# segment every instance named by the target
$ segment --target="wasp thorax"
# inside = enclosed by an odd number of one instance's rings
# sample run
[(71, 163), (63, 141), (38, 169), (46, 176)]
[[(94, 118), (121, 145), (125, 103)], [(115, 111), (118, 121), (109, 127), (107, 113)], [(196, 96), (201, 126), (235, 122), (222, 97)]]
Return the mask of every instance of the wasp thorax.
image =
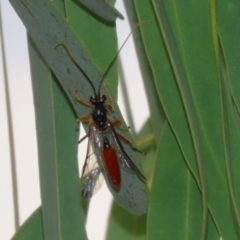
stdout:
[(104, 95), (94, 95), (96, 96), (92, 96), (90, 99), (91, 104), (94, 106), (93, 109), (92, 114), (92, 118), (95, 124), (98, 126), (99, 130), (104, 130), (107, 126), (107, 110), (104, 104), (106, 100), (106, 96)]

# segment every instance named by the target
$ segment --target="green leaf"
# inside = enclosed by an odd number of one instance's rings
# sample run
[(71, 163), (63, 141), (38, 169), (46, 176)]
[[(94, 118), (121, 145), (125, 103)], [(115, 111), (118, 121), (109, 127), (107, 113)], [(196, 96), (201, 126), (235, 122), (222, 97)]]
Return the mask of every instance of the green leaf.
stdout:
[(12, 240), (32, 240), (30, 239), (39, 240), (44, 240), (43, 226), (42, 219), (42, 213), (41, 208), (39, 208), (27, 219), (17, 232), (11, 239)]
[[(113, 23), (106, 25), (99, 22), (99, 20), (89, 16), (88, 12), (85, 11), (78, 6), (74, 1), (68, 0), (66, 3), (66, 8), (67, 22), (71, 27), (74, 32), (84, 47), (87, 51), (95, 65), (99, 70), (102, 76), (117, 53), (117, 38), (116, 33), (115, 24)], [(116, 101), (117, 97), (118, 71), (117, 61), (112, 67), (108, 73), (104, 82), (108, 86), (109, 90), (108, 94)], [(89, 94), (85, 99), (89, 99), (89, 98), (93, 93), (91, 90)], [(92, 76), (91, 75), (90, 71), (87, 71), (88, 76)], [(93, 85), (98, 86), (99, 82)], [(75, 78), (72, 80), (77, 81)], [(91, 81), (93, 79), (90, 77)], [(100, 80), (100, 76), (98, 80)]]
[(32, 75), (37, 131), (39, 159), (40, 178), (43, 222), (45, 239), (86, 239), (86, 234), (84, 228), (84, 214), (81, 205), (81, 200), (79, 192), (79, 177), (77, 159), (77, 150), (78, 132), (76, 131), (78, 125), (75, 119), (76, 117), (59, 83), (52, 76), (51, 72), (41, 57), (35, 46), (31, 43), (29, 49), (31, 64), (31, 71)]
[(138, 217), (140, 216), (135, 216), (126, 212), (127, 211), (123, 212), (121, 208), (115, 203), (113, 203), (111, 214), (108, 226), (106, 239), (110, 240), (114, 239), (115, 240), (120, 240), (124, 239), (133, 240), (135, 239), (142, 240), (146, 239), (146, 220), (147, 216), (145, 215)]
[[(193, 99), (192, 103), (196, 110), (198, 121), (193, 123), (196, 124), (202, 139), (203, 147), (202, 153), (206, 167), (202, 169), (206, 179), (208, 195), (208, 206), (217, 227), (221, 235), (225, 239), (236, 239), (231, 212), (228, 185), (226, 175), (226, 169), (223, 143), (221, 94), (219, 87), (219, 81), (211, 28), (212, 20), (209, 15), (210, 11), (210, 5), (206, 2), (198, 1), (193, 2), (189, 1), (186, 2), (164, 1), (174, 38), (177, 44), (177, 48), (180, 53), (180, 60), (186, 74), (188, 82)], [(156, 84), (165, 112), (188, 165), (200, 188), (202, 187), (199, 180), (199, 169), (196, 163), (196, 159), (194, 151), (194, 147), (196, 139), (191, 137), (190, 125), (190, 121), (195, 121), (188, 116), (182, 94), (182, 89), (177, 84), (176, 77), (171, 64), (159, 29), (160, 27), (156, 21), (153, 6), (148, 2), (135, 1), (138, 15), (141, 21), (148, 20), (153, 21), (146, 28), (143, 24), (141, 28), (149, 61), (153, 70)], [(200, 38), (201, 34), (204, 38)]]
[[(114, 25), (106, 26), (102, 26), (102, 23), (97, 21), (83, 11), (76, 8), (76, 3), (66, 2), (66, 8), (63, 15), (67, 17), (67, 23), (58, 11), (62, 12), (63, 5), (59, 2), (56, 2), (56, 6), (48, 1), (42, 1), (38, 0), (33, 2), (28, 0), (20, 1), (12, 0), (13, 5), (22, 19), (28, 30), (30, 36), (33, 40), (46, 62), (56, 75), (62, 87), (73, 105), (75, 110), (79, 117), (89, 115), (88, 110), (76, 101), (74, 93), (77, 88), (78, 94), (82, 98), (88, 99), (93, 94), (93, 90), (87, 80), (86, 75), (90, 78), (95, 86), (98, 86), (101, 76), (95, 65), (96, 64), (101, 71), (104, 67), (104, 73), (110, 63), (109, 56), (113, 57), (117, 51), (112, 52), (116, 45), (116, 37), (113, 33), (114, 29)], [(122, 206), (131, 212), (138, 215), (146, 212), (147, 208), (146, 187), (145, 183), (139, 181), (137, 176), (123, 172), (122, 181), (122, 187), (118, 193), (109, 187), (117, 202)], [(125, 149), (129, 156), (138, 168), (141, 169), (139, 158), (136, 152), (132, 152), (130, 147), (126, 145)], [(110, 82), (114, 83), (110, 88), (116, 97), (116, 91), (112, 90), (117, 88), (117, 79), (116, 66), (110, 71), (108, 76), (113, 78)], [(63, 47), (59, 43), (65, 44), (73, 57), (83, 71), (79, 71), (71, 60)], [(116, 106), (112, 116), (113, 120), (122, 118), (120, 112)], [(99, 40), (98, 48), (92, 39), (93, 31)], [(51, 228), (59, 237), (61, 235), (56, 224), (55, 228)], [(102, 88), (102, 93), (109, 96), (108, 90)], [(79, 32), (79, 22), (84, 22), (83, 27)], [(122, 133), (124, 137), (130, 139), (129, 133)], [(58, 214), (57, 209), (52, 216), (58, 219)], [(55, 142), (51, 140), (51, 146), (55, 148)], [(51, 204), (52, 209), (57, 208), (57, 205)], [(53, 170), (58, 173), (57, 164)], [(49, 99), (49, 105), (52, 105), (50, 97)], [(104, 51), (107, 46), (109, 51)], [(78, 36), (73, 32), (74, 28)], [(56, 127), (53, 122), (53, 130)], [(52, 184), (58, 188), (58, 184)], [(101, 50), (96, 52), (97, 48)], [(89, 55), (92, 55), (92, 61)], [(104, 55), (108, 56), (105, 59)]]
[[(92, 93), (92, 90), (85, 78), (74, 65), (69, 58), (69, 57), (60, 46), (56, 47), (58, 43), (63, 42), (68, 46), (68, 48), (85, 73), (92, 79), (94, 85), (97, 85), (98, 80), (101, 79), (100, 74), (90, 58), (86, 49), (81, 43), (63, 18), (51, 2), (45, 0), (41, 1), (37, 0), (35, 2), (27, 0), (22, 1), (18, 0), (11, 0), (12, 4), (28, 30), (29, 35), (36, 45), (44, 59), (55, 74), (70, 100), (71, 101), (78, 116), (88, 114), (88, 110), (76, 101), (73, 90), (78, 89), (78, 94), (87, 100)], [(70, 80), (72, 78), (76, 85)]]
[[(184, 1), (164, 0), (138, 1), (125, 1), (132, 27), (141, 21), (141, 32), (135, 31), (134, 36), (149, 102), (151, 117), (137, 138), (142, 148), (147, 151), (147, 156), (142, 159), (150, 190), (149, 215), (140, 217), (132, 216), (114, 203), (113, 210), (110, 216), (107, 239), (210, 239), (238, 239), (240, 234), (239, 215), (240, 192), (238, 188), (239, 183), (240, 127), (240, 113), (238, 64), (239, 60), (238, 45), (240, 3), (236, 0), (217, 1)], [(85, 1), (86, 8), (72, 0), (60, 0), (50, 1), (10, 0), (27, 26), (28, 31), (48, 65), (59, 79), (60, 83), (73, 105), (78, 117), (85, 117), (90, 112), (75, 100), (74, 89), (78, 89), (78, 95), (87, 100), (93, 92), (86, 79), (76, 68), (62, 46), (55, 47), (57, 43), (64, 42), (75, 59), (96, 87), (117, 51), (115, 29), (114, 23), (106, 23), (108, 12), (105, 2)], [(43, 220), (44, 231), (53, 231), (58, 237), (63, 233), (78, 231), (70, 221), (61, 219), (67, 214), (61, 204), (66, 201), (64, 192), (76, 200), (78, 197), (64, 187), (72, 181), (74, 190), (77, 182), (70, 179), (62, 181), (57, 177), (63, 175), (61, 179), (65, 179), (62, 169), (61, 158), (55, 158), (58, 147), (62, 145), (58, 135), (64, 134), (61, 123), (54, 125), (52, 116), (56, 117), (56, 123), (61, 119), (60, 106), (53, 110), (50, 106), (55, 102), (60, 103), (62, 99), (50, 94), (55, 85), (50, 85), (52, 74), (47, 72), (43, 76), (46, 81), (46, 94), (37, 89), (38, 103), (49, 98), (44, 117), (37, 118), (48, 131), (52, 139), (44, 150), (53, 149), (48, 165), (51, 170), (51, 182), (47, 187), (46, 178), (47, 170), (42, 171), (42, 182), (45, 189), (51, 189), (51, 184), (59, 191), (48, 191), (51, 197), (43, 207), (43, 216), (48, 216), (49, 220)], [(106, 80), (108, 88), (103, 87), (103, 93), (110, 97), (109, 91), (116, 102), (117, 96), (117, 67), (115, 63)], [(29, 221), (18, 233), (32, 234), (30, 226), (41, 236), (42, 226), (39, 219)], [(140, 210), (146, 211), (146, 202), (145, 184), (141, 185), (143, 200), (139, 197)], [(117, 202), (124, 205), (129, 211), (134, 211), (129, 207), (125, 194), (115, 195)], [(126, 146), (127, 152), (139, 168), (138, 156)], [(122, 119), (117, 107), (115, 112), (109, 116), (113, 119)], [(69, 211), (77, 221), (83, 221), (70, 207)], [(76, 161), (71, 157), (72, 162), (67, 168), (70, 174)], [(124, 180), (125, 187), (131, 180), (126, 173)], [(70, 126), (64, 117), (68, 129), (75, 128), (74, 124)], [(47, 118), (51, 124), (45, 126), (44, 122)], [(48, 206), (54, 214), (46, 213)], [(65, 154), (62, 147), (60, 153), (61, 157)], [(46, 144), (43, 137), (41, 137), (42, 145)], [(129, 135), (123, 131), (124, 136), (129, 139)], [(42, 169), (46, 168), (47, 164), (43, 162)], [(135, 189), (124, 188), (131, 192)], [(85, 234), (83, 230), (76, 234)], [(72, 146), (73, 153), (76, 142)], [(98, 6), (103, 3), (104, 8)], [(118, 15), (114, 13), (112, 19)]]
[[(166, 117), (161, 104), (155, 84), (153, 74), (148, 60), (146, 54), (144, 47), (144, 43), (140, 31), (140, 29), (136, 29), (133, 33), (135, 44), (136, 49), (141, 71), (149, 105), (150, 107), (150, 112), (151, 118), (149, 119), (151, 123), (152, 129), (156, 142), (158, 142), (161, 135), (161, 132), (163, 128)], [(130, 22), (132, 29), (139, 23), (139, 19), (138, 19), (133, 1), (124, 0), (124, 2), (127, 12), (128, 18)], [(147, 26), (150, 22), (143, 22), (140, 24), (144, 25), (145, 23)]]
[(172, 31), (171, 26), (165, 7), (163, 0), (154, 0), (152, 1), (157, 18), (159, 26), (161, 30), (163, 38), (170, 60), (182, 100), (183, 105), (188, 119), (189, 128), (190, 128), (191, 137), (194, 143), (194, 149), (197, 163), (198, 167), (199, 177), (199, 182), (201, 187), (202, 195), (203, 212), (202, 215), (202, 230), (201, 239), (204, 239), (205, 237), (207, 226), (207, 202), (208, 198), (207, 193), (205, 169), (205, 160), (203, 144), (203, 137), (201, 133), (199, 121), (195, 108), (194, 101), (190, 86), (190, 82), (188, 82), (186, 72), (184, 68), (182, 60)]
[[(68, 16), (68, 21), (85, 47), (87, 48), (92, 58), (102, 73), (104, 73), (115, 56), (117, 52), (115, 25), (111, 25), (107, 28), (103, 25), (93, 18), (89, 18), (88, 14), (81, 9), (76, 7), (70, 0), (66, 6), (67, 12), (72, 12)], [(135, 214), (140, 215), (146, 212), (147, 210), (146, 186), (136, 177), (122, 171), (122, 177), (121, 188), (119, 192), (112, 190), (111, 187), (106, 179), (109, 188), (116, 201), (122, 206), (132, 213)], [(106, 77), (106, 82), (108, 85), (111, 93), (115, 100), (117, 95), (117, 64), (115, 64), (110, 70)], [(130, 157), (139, 168), (139, 155), (133, 152), (129, 147), (124, 145), (124, 148), (129, 152), (127, 152)], [(134, 192), (135, 197), (128, 194)], [(122, 136), (126, 134), (121, 132)], [(111, 113), (109, 117), (113, 117)], [(125, 138), (129, 139), (129, 135)], [(80, 16), (77, 18), (74, 16)]]
[(223, 77), (224, 84), (222, 87), (225, 95), (226, 107), (227, 105), (225, 128), (228, 127), (229, 135), (227, 141), (228, 146), (229, 155), (226, 161), (228, 173), (228, 179), (230, 186), (230, 191), (234, 218), (236, 231), (238, 232), (238, 239), (240, 236), (239, 228), (240, 210), (240, 193), (237, 185), (240, 181), (240, 177), (238, 169), (240, 168), (239, 162), (240, 148), (239, 114), (240, 110), (240, 100), (239, 95), (240, 87), (239, 80), (240, 74), (238, 70), (237, 70), (240, 60), (238, 48), (239, 48), (238, 38), (240, 25), (238, 19), (239, 19), (240, 3), (234, 0), (229, 0), (227, 1), (220, 1), (218, 5), (218, 27), (221, 46), (223, 52), (222, 57), (222, 61), (224, 62)]
[[(184, 160), (181, 150), (169, 125), (166, 123), (157, 152), (157, 161), (155, 167), (152, 187), (150, 196), (148, 220), (147, 239), (200, 239), (201, 235), (202, 215), (201, 193), (196, 182), (188, 168)], [(219, 235), (211, 219), (209, 217), (208, 234), (207, 239), (212, 240), (214, 239), (219, 240)]]
[(218, 25), (219, 35), (222, 47), (227, 69), (227, 74), (229, 78), (231, 91), (239, 113), (240, 111), (240, 96), (239, 98), (240, 86), (239, 81), (238, 81), (240, 73), (239, 74), (238, 67), (240, 62), (240, 58), (238, 50), (239, 43), (238, 43), (240, 23), (238, 20), (239, 18), (240, 5), (239, 1), (235, 0), (230, 0), (222, 1), (220, 0), (218, 4)]
[(223, 120), (224, 126), (223, 130), (224, 134), (223, 136), (224, 142), (224, 149), (226, 162), (227, 178), (229, 187), (229, 191), (231, 207), (231, 211), (233, 219), (235, 230), (239, 239), (240, 235), (240, 226), (239, 203), (239, 191), (236, 190), (234, 186), (235, 186), (234, 182), (239, 181), (239, 176), (238, 171), (234, 171), (235, 167), (239, 167), (238, 157), (240, 153), (239, 151), (240, 137), (239, 139), (238, 124), (239, 114), (236, 114), (236, 106), (233, 100), (233, 97), (231, 93), (230, 87), (230, 83), (227, 72), (226, 67), (226, 63), (223, 54), (222, 50), (222, 46), (220, 44), (219, 57), (219, 64), (221, 83), (222, 96), (223, 116)]
[(120, 12), (119, 12), (104, 0), (103, 1), (97, 0), (78, 0), (78, 1), (94, 13), (98, 16), (108, 21), (115, 21), (117, 17), (123, 19), (123, 17)]
[(140, 131), (138, 132), (137, 137), (137, 145), (138, 149), (140, 149), (147, 154), (141, 158), (144, 172), (144, 176), (147, 178), (148, 182), (148, 188), (151, 189), (151, 183), (155, 166), (156, 154), (155, 139), (153, 133), (152, 135), (152, 131), (150, 119), (148, 119), (145, 123)]

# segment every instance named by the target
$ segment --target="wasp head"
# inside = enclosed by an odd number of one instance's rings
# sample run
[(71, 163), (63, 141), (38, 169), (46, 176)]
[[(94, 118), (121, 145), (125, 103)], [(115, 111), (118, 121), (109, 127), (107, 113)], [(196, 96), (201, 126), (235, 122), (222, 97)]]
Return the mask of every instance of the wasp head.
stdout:
[(90, 97), (90, 101), (92, 105), (100, 105), (98, 104), (103, 105), (105, 103), (106, 99), (107, 99), (105, 95), (94, 95)]

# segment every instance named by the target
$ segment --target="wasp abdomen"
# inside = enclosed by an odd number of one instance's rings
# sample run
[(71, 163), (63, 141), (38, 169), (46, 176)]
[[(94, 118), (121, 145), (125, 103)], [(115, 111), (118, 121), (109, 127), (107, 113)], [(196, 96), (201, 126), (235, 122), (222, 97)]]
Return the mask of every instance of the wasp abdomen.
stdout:
[(112, 183), (115, 188), (119, 189), (121, 184), (121, 180), (120, 169), (117, 156), (116, 150), (113, 148), (111, 146), (107, 138), (105, 137), (104, 136), (103, 151), (103, 155), (108, 173), (110, 179)]

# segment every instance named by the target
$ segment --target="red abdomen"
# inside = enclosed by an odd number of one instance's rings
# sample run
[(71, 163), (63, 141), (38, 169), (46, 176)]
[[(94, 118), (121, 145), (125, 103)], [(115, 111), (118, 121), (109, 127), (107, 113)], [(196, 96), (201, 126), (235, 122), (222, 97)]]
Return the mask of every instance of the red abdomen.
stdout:
[(106, 138), (104, 140), (104, 145), (103, 154), (107, 170), (107, 171), (112, 182), (115, 188), (119, 189), (119, 188), (121, 184), (121, 178), (119, 164), (118, 162), (116, 150), (113, 148), (111, 146)]

